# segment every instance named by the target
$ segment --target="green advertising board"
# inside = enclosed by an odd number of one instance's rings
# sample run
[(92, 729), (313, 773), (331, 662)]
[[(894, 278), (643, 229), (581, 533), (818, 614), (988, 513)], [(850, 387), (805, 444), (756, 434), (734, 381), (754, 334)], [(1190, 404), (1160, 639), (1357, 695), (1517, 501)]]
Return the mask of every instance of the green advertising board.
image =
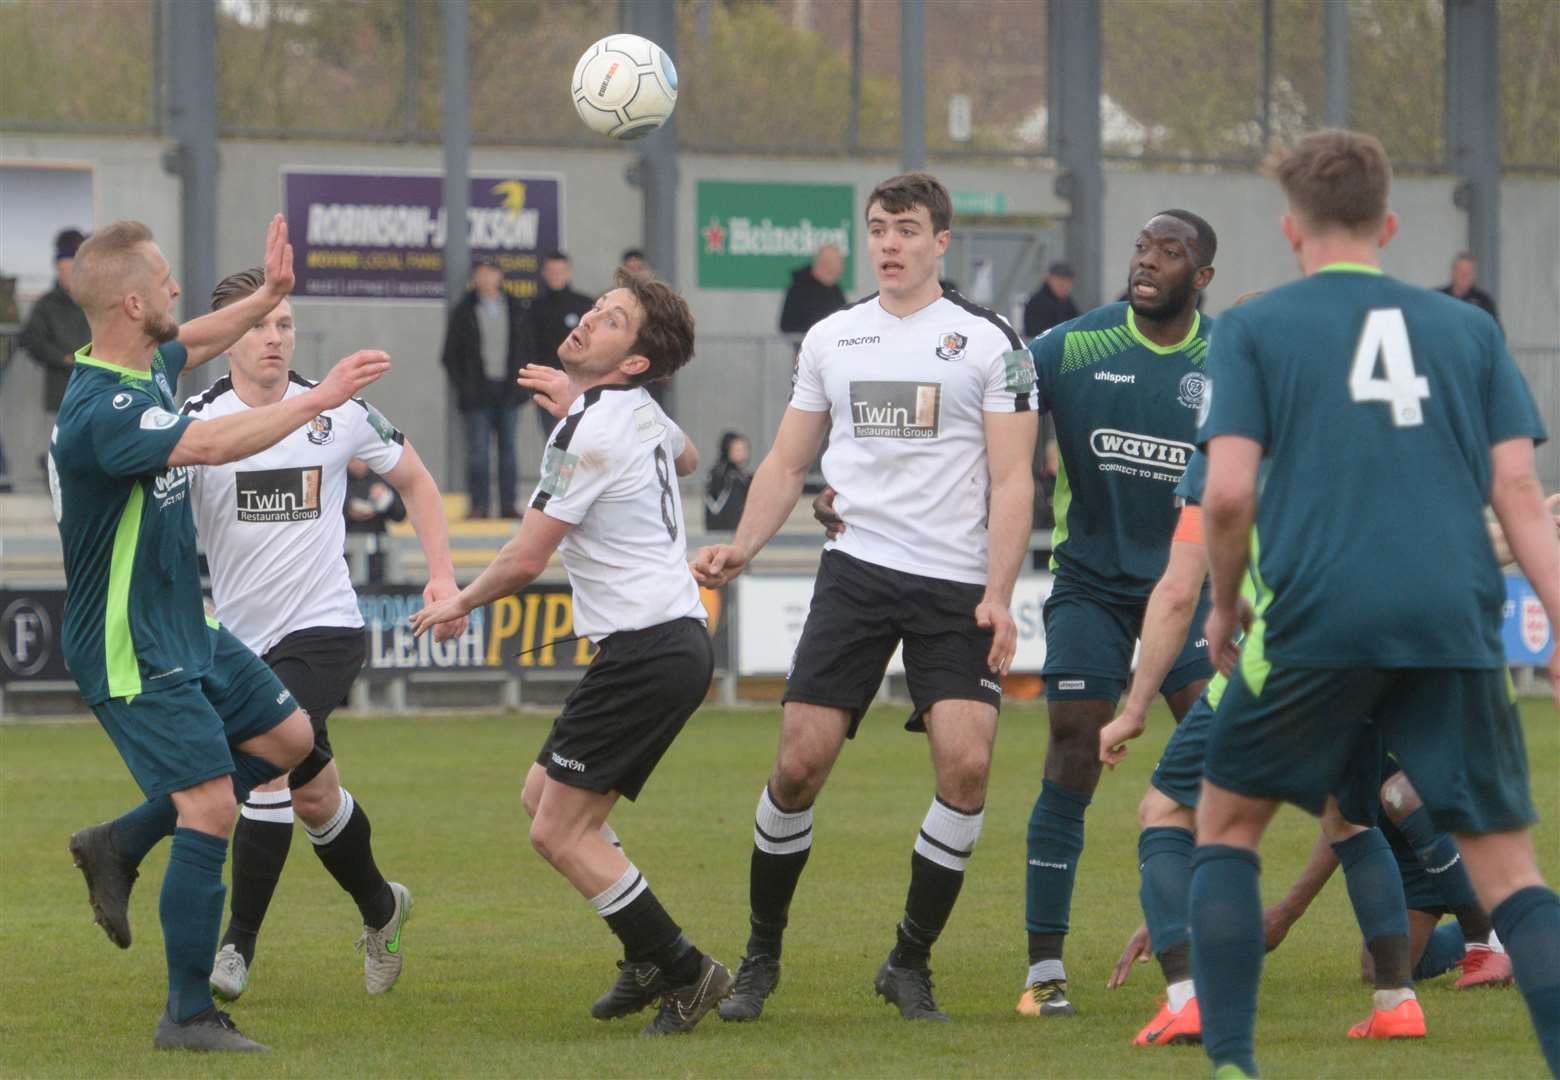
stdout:
[(697, 283), (700, 288), (783, 289), (789, 284), (791, 272), (808, 262), (820, 246), (831, 243), (839, 247), (845, 257), (844, 282), (854, 281), (855, 210), (852, 184), (763, 183), (702, 180), (697, 183)]

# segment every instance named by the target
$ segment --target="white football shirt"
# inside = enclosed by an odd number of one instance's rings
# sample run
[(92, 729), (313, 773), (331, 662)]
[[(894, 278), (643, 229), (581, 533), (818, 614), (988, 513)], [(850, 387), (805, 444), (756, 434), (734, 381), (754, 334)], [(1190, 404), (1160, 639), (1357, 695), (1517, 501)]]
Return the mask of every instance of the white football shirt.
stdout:
[(573, 526), (558, 548), (573, 589), (575, 632), (596, 642), (617, 631), (642, 629), (686, 617), (706, 622), (706, 614), (687, 562), (686, 537), (675, 460), (685, 445), (685, 437), (643, 387), (597, 386), (580, 395), (552, 432), (530, 507)]
[[(217, 618), (248, 647), (261, 656), (287, 635), (305, 628), (364, 626), (344, 555), (347, 464), (355, 456), (381, 474), (393, 469), (403, 455), (404, 436), (361, 398), (321, 414), (268, 449), (237, 462), (193, 468), (192, 507), (201, 546), (207, 555)], [(201, 421), (247, 411), (226, 375), (205, 392), (189, 399), (180, 411)], [(285, 398), (303, 393), (316, 384), (291, 371)]]
[(1037, 402), (1033, 360), (1006, 319), (950, 291), (937, 300), (903, 319), (884, 310), (875, 294), (818, 322), (806, 335), (799, 353), (790, 405), (800, 410), (831, 413), (832, 427), (821, 467), (826, 480), (838, 493), (834, 505), (847, 526), (842, 536), (824, 545), (871, 563), (911, 574), (981, 585), (987, 579), (987, 524), (990, 487), (983, 414), (1035, 410)]

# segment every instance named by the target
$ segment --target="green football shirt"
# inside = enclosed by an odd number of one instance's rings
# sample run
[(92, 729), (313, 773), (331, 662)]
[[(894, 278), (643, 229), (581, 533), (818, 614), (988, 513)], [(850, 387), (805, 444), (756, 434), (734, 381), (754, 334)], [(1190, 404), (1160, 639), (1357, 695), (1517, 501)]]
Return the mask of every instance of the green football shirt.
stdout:
[(1144, 602), (1164, 569), (1176, 519), (1174, 491), (1194, 450), (1196, 416), (1205, 392), (1204, 364), (1213, 320), (1197, 315), (1185, 339), (1171, 346), (1159, 346), (1141, 335), (1129, 304), (1120, 302), (1099, 307), (1038, 337), (1029, 346), (1034, 359), (1041, 407), (1053, 413), (1060, 453), (1055, 495), (1052, 570), (1111, 601)]
[(51, 438), (48, 464), (53, 507), (62, 542), (67, 589), (62, 640), (65, 659), (87, 704), (136, 695), (198, 678), (208, 670), (211, 656), (196, 554), (196, 536), (189, 501), (189, 469), (167, 466), (167, 459), (192, 419), (177, 414), (172, 388), (188, 354), (177, 342), (160, 346), (148, 373), (93, 359), (90, 344), (79, 351)]
[(1198, 439), (1237, 434), (1261, 444), (1267, 455), (1250, 553), (1258, 586), (1257, 621), (1246, 643), (1242, 671), (1265, 671), (1268, 664), (1309, 668), (1426, 667), (1488, 669), (1504, 665), (1500, 631), (1505, 591), (1482, 516), (1491, 481), (1490, 446), (1514, 438), (1545, 439), (1544, 423), (1495, 323), (1484, 311), (1439, 293), (1397, 281), (1370, 267), (1339, 263), (1223, 314), (1211, 351), (1209, 408)]

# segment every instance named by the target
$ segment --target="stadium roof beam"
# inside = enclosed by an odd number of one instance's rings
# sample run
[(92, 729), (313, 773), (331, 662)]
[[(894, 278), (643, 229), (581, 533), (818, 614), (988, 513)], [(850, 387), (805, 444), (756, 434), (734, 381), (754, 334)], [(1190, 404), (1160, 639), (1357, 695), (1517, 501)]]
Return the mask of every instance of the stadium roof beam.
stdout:
[[(164, 171), (181, 179), (179, 276), (185, 293), (181, 311), (185, 320), (200, 315), (218, 279), (216, 258), (218, 146), (217, 138), (216, 21), (215, 0), (178, 0), (166, 4), (167, 52), (163, 55), (179, 59), (163, 66), (168, 76), (168, 122), (173, 144), (163, 157)], [(210, 374), (202, 372), (203, 384), (210, 381)]]
[(925, 58), (926, 49), (924, 0), (900, 0), (900, 91), (901, 113), (901, 164), (904, 172), (925, 168), (927, 152)]
[[(446, 214), (444, 277), (447, 309), (452, 309), (466, 293), (470, 260), (466, 220), (469, 197), (470, 125), (469, 13), (467, 0), (441, 0), (440, 8), (443, 49), (442, 125), (443, 153), (443, 198)], [(462, 427), (448, 380), (441, 379), (445, 397), (446, 441), (446, 490), (464, 490), (465, 484), (462, 449)]]
[(1101, 162), (1102, 27), (1099, 5), (1093, 3), (1057, 2), (1048, 3), (1048, 59), (1049, 143), (1059, 171), (1055, 193), (1070, 202), (1071, 211), (1065, 225), (1065, 254), (1074, 267), (1078, 305), (1085, 310), (1096, 306), (1101, 300), (1101, 254), (1103, 243), (1103, 174)]
[(1468, 249), (1478, 263), (1480, 287), (1499, 296), (1499, 223), (1502, 162), (1500, 140), (1501, 123), (1497, 23), (1499, 6), (1486, 0), (1445, 0), (1445, 91), (1446, 143), (1451, 167), (1460, 179), (1453, 201), (1468, 217)]

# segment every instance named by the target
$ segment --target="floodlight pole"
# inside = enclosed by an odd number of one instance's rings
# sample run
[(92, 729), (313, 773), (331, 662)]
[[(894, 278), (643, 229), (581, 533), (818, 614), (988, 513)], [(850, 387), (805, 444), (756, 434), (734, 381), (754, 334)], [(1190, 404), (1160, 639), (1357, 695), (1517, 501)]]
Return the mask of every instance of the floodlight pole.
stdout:
[(1350, 62), (1349, 41), (1350, 25), (1348, 0), (1324, 0), (1323, 10), (1324, 28), (1324, 120), (1327, 126), (1337, 128), (1348, 128), (1350, 115)]
[[(187, 320), (203, 314), (218, 278), (216, 253), (218, 177), (216, 46), (216, 0), (187, 0), (168, 3), (166, 11), (169, 51), (165, 54), (178, 60), (162, 65), (168, 76), (168, 125), (173, 144), (163, 155), (163, 170), (180, 178), (180, 264), (177, 271), (183, 291), (182, 316)], [(191, 377), (197, 388), (209, 385), (211, 374), (205, 369)]]
[[(647, 259), (659, 279), (673, 285), (678, 282), (678, 221), (679, 159), (677, 115), (676, 111), (657, 131), (643, 138), (641, 152), (630, 169), (630, 178), (641, 188), (643, 212), (643, 245)], [(678, 29), (677, 0), (635, 0), (626, 9), (629, 31), (656, 43), (676, 63)], [(675, 379), (659, 391), (662, 406), (670, 413), (675, 410)]]
[[(441, 0), (440, 8), (443, 45), (443, 201), (447, 218), (444, 251), (444, 283), (447, 315), (466, 293), (470, 258), (466, 220), (469, 200), (470, 121), (469, 95), (468, 0)], [(446, 400), (446, 490), (465, 490), (466, 482), (460, 417), (449, 381), (441, 378)]]
[(1099, 6), (1093, 3), (1055, 2), (1048, 4), (1048, 86), (1049, 146), (1059, 168), (1055, 193), (1069, 201), (1071, 209), (1065, 225), (1065, 252), (1075, 271), (1075, 293), (1079, 306), (1086, 310), (1100, 303), (1102, 288), (1101, 254), (1103, 243), (1103, 172), (1101, 160), (1101, 107), (1102, 30)]
[(925, 0), (900, 0), (900, 90), (901, 112), (901, 165), (906, 172), (925, 168), (927, 153), (925, 56)]
[(1460, 179), (1453, 202), (1468, 214), (1468, 249), (1478, 264), (1479, 287), (1498, 297), (1500, 268), (1500, 186), (1502, 167), (1500, 136), (1501, 122), (1497, 25), (1498, 5), (1482, 0), (1445, 0), (1445, 44), (1446, 144), (1451, 166)]

